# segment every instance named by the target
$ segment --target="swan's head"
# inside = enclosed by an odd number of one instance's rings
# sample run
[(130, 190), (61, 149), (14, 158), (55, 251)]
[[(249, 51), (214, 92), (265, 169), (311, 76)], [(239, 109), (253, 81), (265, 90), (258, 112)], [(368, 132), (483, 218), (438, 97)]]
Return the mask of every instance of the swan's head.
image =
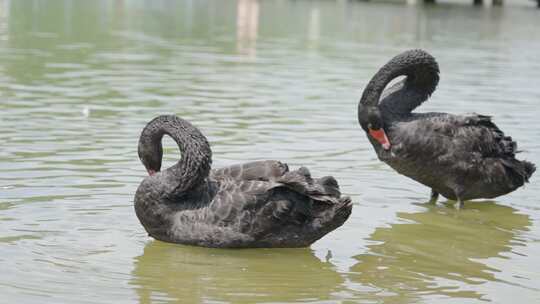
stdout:
[(143, 133), (139, 141), (138, 150), (138, 154), (141, 161), (145, 167), (150, 177), (160, 171), (161, 167), (163, 151), (161, 140), (155, 142), (149, 137), (145, 137)]
[(368, 135), (370, 137), (378, 142), (384, 150), (389, 150), (391, 146), (390, 142), (384, 129), (384, 121), (381, 113), (378, 107), (373, 107), (365, 106), (359, 109), (359, 122), (361, 126)]

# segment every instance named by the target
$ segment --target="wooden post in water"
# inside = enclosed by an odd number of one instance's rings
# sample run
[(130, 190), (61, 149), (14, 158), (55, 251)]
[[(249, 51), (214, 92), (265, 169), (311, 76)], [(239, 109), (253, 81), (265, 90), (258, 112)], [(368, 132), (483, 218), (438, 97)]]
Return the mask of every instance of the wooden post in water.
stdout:
[[(429, 4), (433, 4), (437, 1), (435, 0), (424, 0), (424, 3)], [(540, 0), (537, 0), (539, 1), (540, 1)]]
[(473, 0), (473, 4), (476, 6), (480, 6), (483, 5), (483, 0)]

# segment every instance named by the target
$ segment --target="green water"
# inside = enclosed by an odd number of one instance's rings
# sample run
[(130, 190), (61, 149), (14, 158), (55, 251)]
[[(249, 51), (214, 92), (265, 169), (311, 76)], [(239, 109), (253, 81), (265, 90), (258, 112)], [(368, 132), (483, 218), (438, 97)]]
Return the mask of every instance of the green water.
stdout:
[[(425, 303), (540, 303), (540, 189), (535, 175), (527, 187), (493, 201), (468, 202), (460, 212), (445, 204), (425, 205), (430, 191), (380, 164), (356, 121), (356, 104), (369, 78), (389, 58), (407, 48), (422, 47), (436, 55), (442, 71), (440, 85), (432, 100), (422, 106), (422, 111), (477, 112), (494, 116), (498, 125), (520, 143), (521, 157), (540, 164), (539, 87), (540, 12), (526, 2), (498, 9), (446, 4), (429, 7), (341, 1), (0, 1), (0, 303)], [(200, 127), (212, 144), (215, 167), (256, 159), (279, 159), (294, 167), (307, 165), (315, 176), (333, 174), (356, 204), (349, 222), (307, 249), (251, 250), (218, 250), (167, 244), (149, 239), (137, 220), (132, 205), (134, 192), (146, 173), (135, 152), (139, 133), (146, 122), (162, 113), (176, 113)], [(165, 166), (177, 160), (177, 150), (167, 138)]]

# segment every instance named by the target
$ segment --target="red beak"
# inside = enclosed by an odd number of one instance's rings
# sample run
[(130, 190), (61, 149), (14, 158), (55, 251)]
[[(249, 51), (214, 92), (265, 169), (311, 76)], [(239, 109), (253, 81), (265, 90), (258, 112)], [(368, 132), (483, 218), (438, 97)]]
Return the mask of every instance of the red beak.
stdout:
[(389, 150), (391, 146), (391, 145), (385, 131), (381, 128), (376, 130), (371, 129), (367, 129), (369, 130), (369, 134), (381, 144), (384, 150)]
[(151, 169), (148, 169), (147, 171), (150, 176), (152, 176), (156, 174), (156, 171)]

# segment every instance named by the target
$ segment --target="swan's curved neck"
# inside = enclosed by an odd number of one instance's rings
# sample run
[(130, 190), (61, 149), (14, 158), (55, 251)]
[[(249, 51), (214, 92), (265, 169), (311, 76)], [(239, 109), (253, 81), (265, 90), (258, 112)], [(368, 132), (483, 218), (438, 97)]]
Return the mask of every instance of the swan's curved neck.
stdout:
[(396, 77), (403, 76), (407, 77), (403, 83), (401, 89), (397, 92), (400, 98), (393, 98), (392, 105), (384, 107), (403, 113), (409, 113), (426, 100), (428, 99), (435, 89), (439, 80), (439, 68), (437, 63), (433, 57), (425, 51), (419, 50), (411, 50), (402, 53), (393, 58), (376, 73), (365, 88), (359, 103), (359, 107), (375, 107), (379, 106), (379, 100), (386, 86)]
[(165, 170), (158, 177), (168, 184), (169, 191), (178, 194), (192, 189), (200, 185), (208, 176), (211, 166), (211, 151), (210, 146), (206, 138), (197, 128), (187, 121), (173, 115), (162, 115), (149, 122), (142, 132), (139, 141), (139, 155), (144, 165), (148, 167), (148, 158), (152, 158), (158, 162), (157, 171), (161, 165), (162, 150), (161, 145), (162, 138), (166, 134), (173, 138), (178, 145), (181, 153), (181, 158), (176, 164)]

